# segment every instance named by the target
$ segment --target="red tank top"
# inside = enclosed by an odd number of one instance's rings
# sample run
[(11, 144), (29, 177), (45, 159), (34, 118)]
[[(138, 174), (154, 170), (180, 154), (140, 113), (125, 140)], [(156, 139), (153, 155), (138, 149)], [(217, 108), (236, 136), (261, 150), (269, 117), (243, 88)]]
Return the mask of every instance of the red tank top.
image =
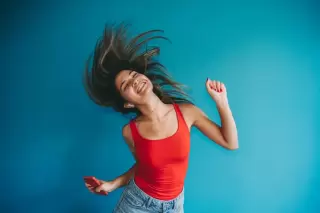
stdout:
[(150, 140), (142, 137), (139, 133), (134, 120), (130, 121), (130, 126), (135, 146), (136, 155), (138, 162), (135, 174), (134, 180), (138, 187), (147, 194), (154, 198), (162, 200), (170, 200), (175, 198), (182, 192), (184, 185), (184, 181), (187, 171), (190, 146), (190, 134), (189, 130), (178, 105), (173, 104), (177, 118), (178, 126), (177, 130), (173, 135), (163, 139), (154, 140)]

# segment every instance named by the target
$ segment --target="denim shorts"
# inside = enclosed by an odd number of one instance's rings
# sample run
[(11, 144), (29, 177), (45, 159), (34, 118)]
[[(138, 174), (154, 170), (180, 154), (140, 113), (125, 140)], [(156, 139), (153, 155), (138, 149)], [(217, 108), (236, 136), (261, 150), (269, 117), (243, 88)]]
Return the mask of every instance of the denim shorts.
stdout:
[(118, 203), (112, 213), (183, 213), (184, 211), (183, 207), (184, 203), (184, 190), (174, 199), (166, 201), (155, 199), (148, 195), (144, 192), (135, 184), (134, 180), (131, 180), (124, 190), (122, 194)]

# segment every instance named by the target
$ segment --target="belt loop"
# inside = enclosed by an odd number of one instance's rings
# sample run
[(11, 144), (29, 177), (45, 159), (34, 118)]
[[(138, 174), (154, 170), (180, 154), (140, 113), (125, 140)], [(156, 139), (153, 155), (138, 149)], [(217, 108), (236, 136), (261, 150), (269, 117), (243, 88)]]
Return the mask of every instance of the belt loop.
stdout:
[(164, 213), (166, 210), (165, 202), (161, 202), (161, 209)]
[(151, 204), (152, 200), (150, 197), (148, 197), (145, 205), (146, 205), (146, 208), (149, 208)]

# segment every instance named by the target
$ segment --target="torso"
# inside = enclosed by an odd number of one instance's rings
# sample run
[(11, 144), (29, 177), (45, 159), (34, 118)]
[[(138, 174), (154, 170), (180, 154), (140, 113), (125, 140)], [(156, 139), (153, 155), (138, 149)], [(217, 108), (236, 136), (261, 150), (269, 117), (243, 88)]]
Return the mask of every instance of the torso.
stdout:
[[(139, 131), (139, 134), (144, 138), (151, 140), (157, 140), (166, 138), (175, 134), (178, 128), (177, 116), (174, 108), (171, 104), (170, 106), (171, 106), (167, 113), (164, 116), (161, 122), (155, 122), (153, 123), (149, 121), (145, 121), (137, 119), (136, 123)], [(187, 123), (187, 125), (190, 131), (190, 127)]]
[(175, 197), (182, 191), (185, 177), (188, 165), (188, 159), (190, 148), (190, 133), (191, 123), (186, 115), (187, 113), (187, 108), (182, 105), (167, 105), (170, 106), (168, 111), (160, 122), (152, 123), (152, 122), (137, 119), (133, 121), (126, 128), (131, 134), (127, 134), (127, 139), (131, 145), (131, 149), (135, 156), (137, 161), (137, 167), (135, 175), (135, 182), (141, 189), (151, 196), (158, 199), (165, 200), (173, 199)]

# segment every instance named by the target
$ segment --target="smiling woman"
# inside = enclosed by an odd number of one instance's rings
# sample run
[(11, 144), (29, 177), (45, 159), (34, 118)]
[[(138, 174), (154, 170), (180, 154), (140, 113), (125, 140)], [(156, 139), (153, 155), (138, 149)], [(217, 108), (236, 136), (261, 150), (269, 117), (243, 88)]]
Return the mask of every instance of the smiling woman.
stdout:
[[(154, 39), (161, 39), (169, 41), (166, 37), (157, 35), (152, 37), (151, 35), (157, 33), (163, 33), (163, 30), (151, 30), (140, 34), (129, 40), (128, 37), (128, 25), (122, 24), (116, 26), (106, 26), (103, 35), (98, 41), (96, 45), (93, 57), (93, 67), (89, 68), (92, 57), (88, 58), (85, 75), (85, 84), (86, 90), (91, 98), (98, 104), (103, 106), (112, 107), (117, 111), (126, 114), (131, 112), (135, 113), (139, 113), (138, 108), (126, 107), (131, 105), (126, 98), (130, 98), (130, 95), (122, 98), (121, 94), (125, 94), (121, 84), (125, 84), (126, 89), (130, 83), (131, 77), (136, 77), (143, 78), (149, 88), (165, 103), (170, 103), (174, 102), (183, 103), (191, 103), (190, 98), (183, 89), (183, 85), (172, 80), (168, 74), (164, 66), (154, 59), (160, 52), (160, 48), (154, 46), (150, 48), (146, 47), (147, 43)], [(115, 79), (121, 80), (120, 84), (115, 84)], [(131, 71), (133, 75), (127, 75)]]
[(144, 75), (138, 73), (138, 72), (130, 70), (122, 70), (118, 75), (115, 80), (116, 87), (119, 88), (120, 93), (124, 99), (129, 101), (123, 106), (127, 108), (130, 107), (132, 108), (135, 105), (145, 102), (144, 98), (143, 100), (144, 95), (148, 93), (153, 90), (153, 85), (148, 78)]
[(114, 211), (118, 213), (122, 212), (133, 213), (158, 212), (170, 212), (179, 213), (183, 212), (184, 200), (184, 181), (187, 172), (190, 148), (190, 130), (193, 125), (210, 139), (227, 149), (233, 150), (238, 148), (237, 130), (227, 99), (227, 91), (223, 82), (207, 80), (205, 85), (209, 94), (216, 103), (221, 118), (222, 126), (219, 126), (208, 118), (202, 111), (191, 102), (189, 97), (182, 89), (182, 85), (172, 80), (162, 65), (154, 59), (161, 51), (158, 47), (142, 50), (143, 45), (155, 38), (167, 39), (162, 36), (155, 36), (141, 39), (161, 30), (152, 30), (141, 34), (129, 40), (127, 39), (126, 26), (122, 24), (115, 27), (106, 27), (104, 34), (96, 46), (93, 58), (93, 65), (91, 69), (87, 66), (85, 74), (85, 87), (90, 97), (99, 105), (110, 107), (124, 114), (132, 112), (136, 113), (136, 117), (123, 127), (122, 135), (137, 162), (127, 172), (111, 181), (98, 180), (101, 186), (95, 187), (86, 182), (87, 188), (94, 193), (104, 192), (108, 193), (122, 186), (127, 186)]

